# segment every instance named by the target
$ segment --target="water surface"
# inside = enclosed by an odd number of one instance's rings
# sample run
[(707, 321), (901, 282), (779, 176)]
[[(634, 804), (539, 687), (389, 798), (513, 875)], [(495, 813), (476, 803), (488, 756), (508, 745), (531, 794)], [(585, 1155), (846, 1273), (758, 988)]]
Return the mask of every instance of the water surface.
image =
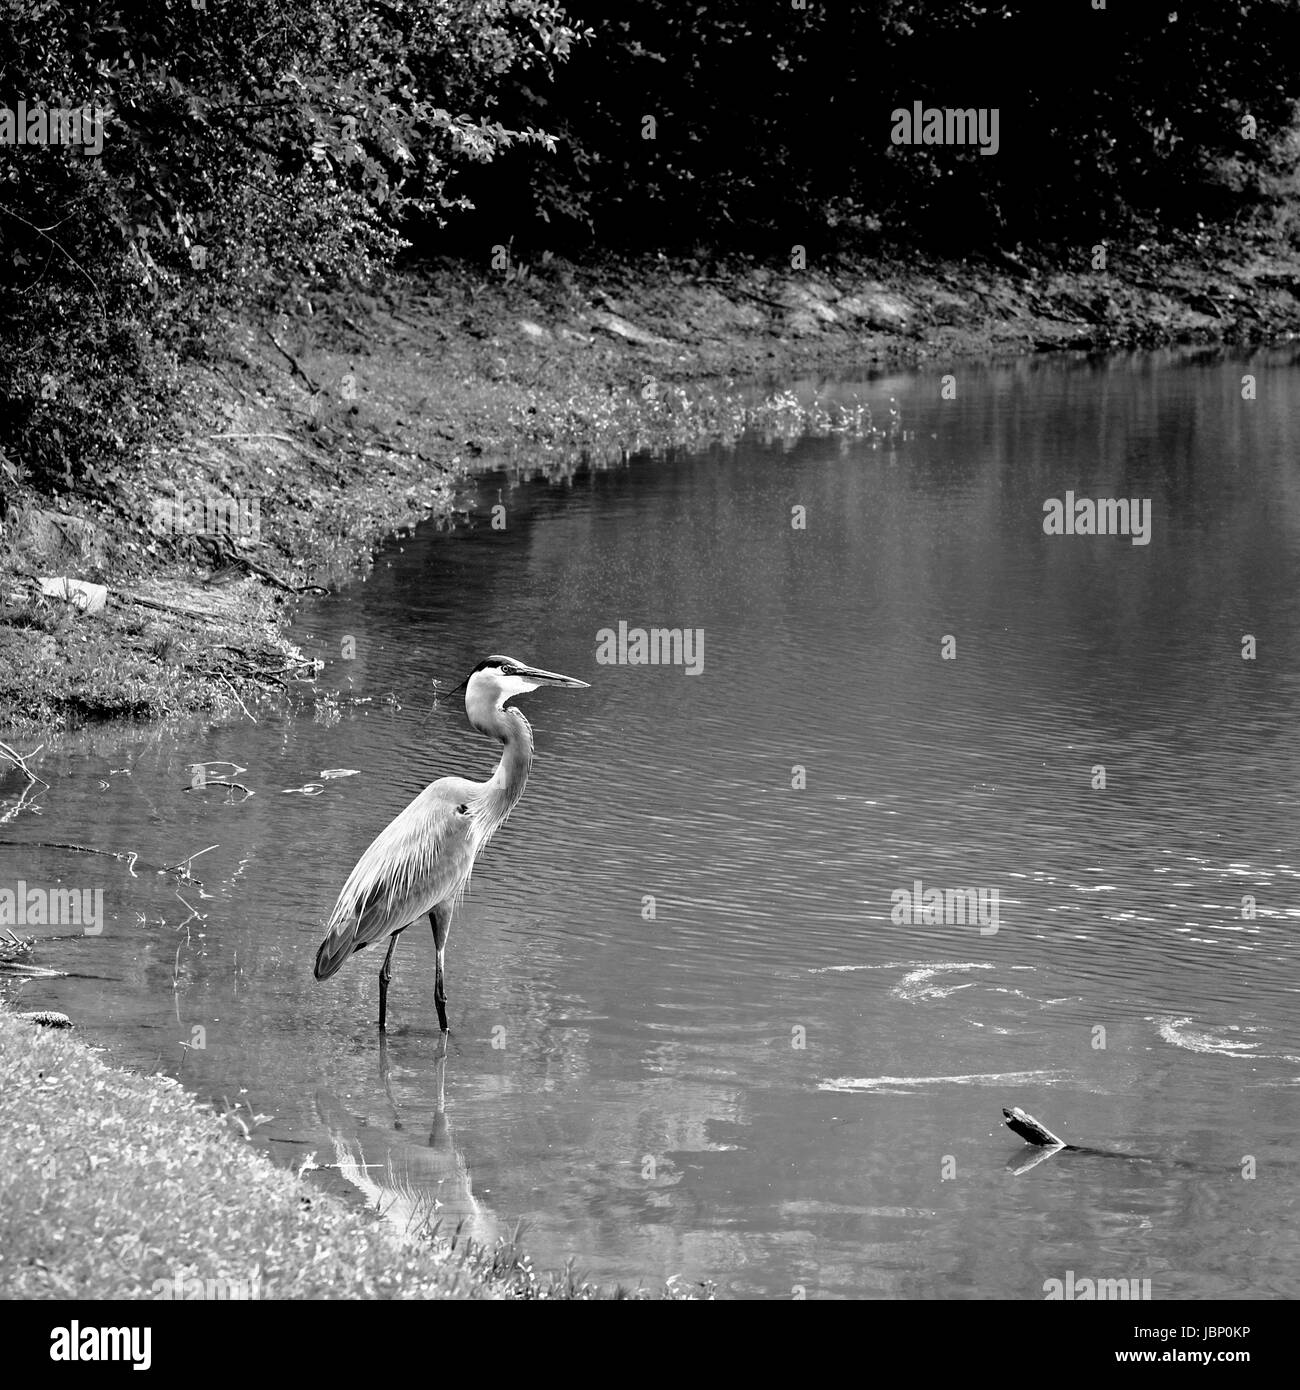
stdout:
[[(44, 952), (72, 974), (22, 988), (23, 1007), (65, 1009), (121, 1063), (178, 1074), (203, 1097), (267, 1117), (253, 1132), (281, 1162), (320, 1164), (316, 1180), (413, 1226), (431, 1214), (485, 1236), (525, 1218), (535, 1261), (609, 1280), (710, 1279), (729, 1295), (1039, 1299), (1048, 1278), (1151, 1278), (1156, 1299), (1300, 1295), (1297, 1177), (1300, 751), (1300, 373), (1287, 354), (1240, 361), (1209, 354), (959, 368), (956, 400), (942, 400), (938, 371), (818, 389), (821, 397), (899, 404), (905, 439), (763, 441), (530, 482), (490, 475), (453, 532), (426, 528), (383, 549), (368, 583), (302, 608), (296, 636), (347, 699), (313, 713), (83, 744), (42, 766), (52, 788), (1, 829), (0, 880), (105, 888), (107, 927)], [(426, 782), (447, 772), (486, 777), (495, 757), (454, 700), (423, 721), (436, 677), (453, 686), (483, 654), (500, 651), (584, 678), (592, 689), (528, 696), (538, 756), (525, 798), (482, 860), (449, 942), (450, 1048), (440, 1062), (430, 932), (417, 925), (397, 949), (387, 1045), (376, 1042), (378, 951), (366, 951), (323, 986), (310, 973), (322, 923), (349, 868), (372, 837)], [(1043, 501), (1066, 494), (1151, 499), (1153, 539), (1044, 535)], [(704, 630), (704, 669), (596, 664), (597, 632), (620, 624)], [(999, 927), (893, 921), (893, 895), (916, 882), (999, 893)], [(1064, 1154), (1017, 1173), (1027, 1151), (999, 1122), (1014, 1103), (1076, 1142), (1187, 1161), (1163, 1165)], [(231, 759), (252, 794), (187, 790), (195, 761)], [(42, 839), (139, 851), (138, 865), (30, 846)], [(188, 888), (152, 871), (203, 849)], [(509, 525), (493, 531), (487, 510), (500, 499)]]

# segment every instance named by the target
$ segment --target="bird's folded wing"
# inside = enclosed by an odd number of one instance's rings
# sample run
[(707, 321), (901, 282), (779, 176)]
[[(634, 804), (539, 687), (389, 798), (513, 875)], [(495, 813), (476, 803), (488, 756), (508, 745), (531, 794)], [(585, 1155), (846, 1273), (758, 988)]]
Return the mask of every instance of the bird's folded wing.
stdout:
[(351, 953), (386, 937), (419, 919), (436, 905), (458, 894), (468, 879), (474, 856), (472, 817), (459, 800), (458, 779), (444, 779), (426, 788), (381, 832), (363, 854), (340, 892), (316, 959), (315, 977), (322, 980), (333, 974)]

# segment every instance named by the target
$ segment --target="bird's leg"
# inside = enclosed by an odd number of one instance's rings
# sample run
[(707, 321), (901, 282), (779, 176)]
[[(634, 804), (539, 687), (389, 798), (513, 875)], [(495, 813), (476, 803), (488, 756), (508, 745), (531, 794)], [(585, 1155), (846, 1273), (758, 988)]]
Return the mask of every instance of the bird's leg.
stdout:
[(383, 964), (379, 973), (379, 1027), (382, 1032), (386, 1027), (386, 1002), (387, 990), (391, 972), (391, 961), (400, 931), (391, 936), (389, 945)]
[(435, 986), (435, 1005), (438, 1015), (441, 1032), (445, 1034), (449, 1032), (449, 1026), (447, 1020), (444, 981), (444, 951), (440, 948), (437, 953), (436, 977)]
[(441, 1031), (445, 1034), (448, 1030), (444, 984), (445, 944), (449, 931), (451, 916), (450, 908), (440, 904), (429, 913), (434, 936), (436, 953), (435, 1002)]

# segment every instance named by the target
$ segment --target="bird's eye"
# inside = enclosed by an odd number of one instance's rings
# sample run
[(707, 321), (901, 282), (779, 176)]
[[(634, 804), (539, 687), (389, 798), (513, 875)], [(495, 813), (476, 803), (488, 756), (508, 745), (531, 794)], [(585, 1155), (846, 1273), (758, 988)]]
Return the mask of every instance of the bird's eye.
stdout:
[(516, 670), (513, 666), (503, 665), (500, 672), (504, 675), (512, 675), (517, 673)]

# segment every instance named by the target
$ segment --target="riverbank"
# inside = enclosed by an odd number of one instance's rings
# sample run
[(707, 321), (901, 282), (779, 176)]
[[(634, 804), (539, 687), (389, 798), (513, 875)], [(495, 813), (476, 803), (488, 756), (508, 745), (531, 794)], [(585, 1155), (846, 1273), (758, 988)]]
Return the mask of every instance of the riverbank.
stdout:
[[(313, 1186), (308, 1177), (279, 1168), (235, 1133), (234, 1125), (196, 1101), (168, 1077), (134, 1075), (109, 1066), (73, 1036), (34, 1025), (0, 1009), (0, 1299), (565, 1299), (650, 1296), (646, 1290), (599, 1290), (572, 1271), (539, 1274), (516, 1239), (491, 1248), (427, 1236), (405, 1241), (374, 1215), (352, 1208)], [(652, 1296), (674, 1299), (700, 1297), (702, 1291), (673, 1283)]]
[[(553, 257), (495, 272), (458, 262), (435, 263), (372, 288), (303, 301), (295, 317), (213, 325), (206, 359), (181, 365), (172, 426), (141, 456), (100, 475), (99, 489), (50, 497), (10, 489), (0, 543), (0, 732), (31, 744), (90, 721), (206, 713), (237, 718), (346, 685), (346, 654), (306, 654), (293, 643), (294, 597), (360, 578), (381, 539), (430, 518), (454, 519), (457, 487), (490, 465), (561, 475), (583, 459), (618, 461), (634, 451), (705, 443), (749, 429), (883, 431), (890, 425), (855, 412), (822, 412), (773, 387), (796, 377), (863, 377), (888, 367), (952, 365), (965, 358), (1065, 350), (1096, 352), (1186, 342), (1240, 346), (1284, 340), (1300, 329), (1300, 260), (1287, 219), (1221, 236), (1148, 237), (1108, 251), (1095, 270), (1096, 248), (1053, 248), (958, 264), (895, 252), (796, 270), (747, 262), (610, 261), (579, 267)], [(42, 581), (67, 578), (92, 585), (87, 612)]]

